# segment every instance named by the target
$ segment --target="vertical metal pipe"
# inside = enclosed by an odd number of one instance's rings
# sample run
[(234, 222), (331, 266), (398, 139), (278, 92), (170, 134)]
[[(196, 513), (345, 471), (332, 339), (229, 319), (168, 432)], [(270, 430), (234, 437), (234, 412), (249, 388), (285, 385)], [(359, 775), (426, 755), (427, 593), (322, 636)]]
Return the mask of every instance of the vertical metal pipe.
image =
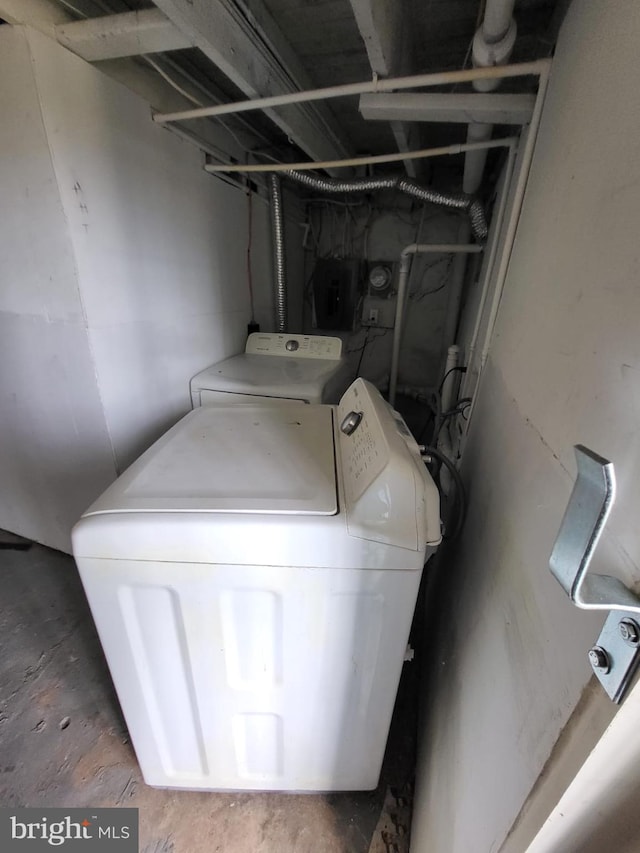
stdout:
[(435, 253), (478, 253), (482, 251), (482, 246), (475, 244), (418, 244), (412, 243), (403, 249), (400, 256), (400, 267), (396, 300), (396, 308), (393, 337), (389, 385), (389, 401), (392, 406), (396, 398), (400, 349), (403, 327), (403, 321), (411, 262), (411, 258), (414, 254)]
[[(450, 347), (456, 343), (456, 335), (458, 326), (463, 287), (467, 265), (467, 254), (459, 253), (453, 257), (444, 325), (443, 342), (443, 356)], [(461, 244), (468, 244), (470, 239), (470, 225), (468, 219), (463, 219), (460, 223), (456, 240)]]
[(277, 175), (272, 173), (269, 178), (273, 248), (274, 286), (276, 330), (280, 332), (287, 332), (287, 294), (285, 260), (284, 231), (284, 222), (280, 179)]
[[(472, 56), (474, 67), (491, 67), (508, 63), (516, 40), (517, 29), (513, 14), (514, 0), (486, 0), (483, 23), (474, 36)], [(476, 194), (481, 184), (487, 157), (486, 148), (467, 152), (465, 160), (463, 185), (464, 193)], [(474, 142), (490, 140), (493, 132), (493, 124), (469, 124), (466, 142)], [(478, 92), (490, 92), (499, 86), (500, 81), (496, 79), (487, 81), (477, 80), (472, 84)]]

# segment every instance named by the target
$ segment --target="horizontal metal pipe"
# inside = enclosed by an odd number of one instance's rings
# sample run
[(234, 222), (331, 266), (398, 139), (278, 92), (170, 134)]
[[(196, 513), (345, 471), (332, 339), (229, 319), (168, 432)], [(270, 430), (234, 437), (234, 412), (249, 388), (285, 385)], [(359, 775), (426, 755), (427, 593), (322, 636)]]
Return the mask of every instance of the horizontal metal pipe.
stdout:
[(242, 165), (234, 164), (205, 164), (205, 170), (212, 173), (232, 173), (236, 172), (247, 173), (299, 171), (321, 169), (335, 168), (396, 162), (412, 159), (417, 159), (456, 154), (476, 150), (512, 146), (516, 140), (515, 136), (472, 143), (464, 143), (405, 152), (329, 161), (307, 161), (296, 163), (281, 163)]
[(478, 79), (489, 80), (533, 75), (538, 76), (549, 66), (550, 60), (543, 59), (530, 62), (501, 66), (432, 73), (395, 78), (375, 79), (362, 82), (259, 98), (171, 113), (155, 113), (152, 120), (160, 124), (168, 122), (233, 114), (253, 110), (261, 110), (281, 106), (362, 94), (392, 91), (415, 88), (433, 87), (455, 83), (471, 82)]

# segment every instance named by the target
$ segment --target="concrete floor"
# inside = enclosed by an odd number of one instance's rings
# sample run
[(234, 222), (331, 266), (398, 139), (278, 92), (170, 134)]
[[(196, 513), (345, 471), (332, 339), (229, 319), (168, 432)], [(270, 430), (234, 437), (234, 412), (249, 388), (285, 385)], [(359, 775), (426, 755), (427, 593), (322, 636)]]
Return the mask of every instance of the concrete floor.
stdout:
[(376, 792), (320, 795), (190, 793), (153, 789), (144, 784), (130, 743), (73, 560), (66, 555), (35, 545), (26, 550), (0, 549), (0, 582), (2, 586), (0, 689), (0, 806), (131, 807), (139, 808), (141, 853), (360, 853), (406, 853), (408, 845), (415, 723), (414, 703), (415, 685), (410, 666), (403, 679), (380, 783)]

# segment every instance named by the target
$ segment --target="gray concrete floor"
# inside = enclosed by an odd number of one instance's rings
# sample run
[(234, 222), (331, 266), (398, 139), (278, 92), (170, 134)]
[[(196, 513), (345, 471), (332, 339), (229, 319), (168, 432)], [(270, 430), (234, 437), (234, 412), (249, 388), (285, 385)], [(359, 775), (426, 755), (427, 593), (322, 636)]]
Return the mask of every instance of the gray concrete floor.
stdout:
[(408, 849), (408, 841), (415, 724), (412, 678), (403, 679), (380, 783), (376, 792), (320, 795), (192, 793), (153, 789), (144, 784), (128, 736), (74, 563), (70, 557), (35, 544), (26, 550), (0, 549), (0, 581), (1, 589), (0, 636), (3, 652), (0, 664), (0, 806), (131, 807), (139, 808), (141, 853), (366, 853), (402, 853)]

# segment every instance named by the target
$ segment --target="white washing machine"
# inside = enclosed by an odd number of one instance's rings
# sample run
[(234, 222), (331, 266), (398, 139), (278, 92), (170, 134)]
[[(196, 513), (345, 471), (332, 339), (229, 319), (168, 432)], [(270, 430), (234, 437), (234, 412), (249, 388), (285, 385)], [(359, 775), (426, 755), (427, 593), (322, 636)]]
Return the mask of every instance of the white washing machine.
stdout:
[(352, 373), (342, 352), (342, 340), (336, 337), (272, 333), (251, 333), (247, 340), (245, 352), (213, 365), (196, 375), (191, 381), (191, 395), (194, 408), (200, 405), (255, 402), (264, 398), (298, 400), (309, 403), (337, 403), (350, 383)]
[(371, 385), (358, 378), (336, 406), (294, 404), (199, 407), (185, 417), (131, 466), (84, 515), (73, 531), (74, 553), (145, 781), (151, 786), (214, 790), (340, 791), (376, 788), (424, 562), (440, 541), (439, 495), (406, 425)]

